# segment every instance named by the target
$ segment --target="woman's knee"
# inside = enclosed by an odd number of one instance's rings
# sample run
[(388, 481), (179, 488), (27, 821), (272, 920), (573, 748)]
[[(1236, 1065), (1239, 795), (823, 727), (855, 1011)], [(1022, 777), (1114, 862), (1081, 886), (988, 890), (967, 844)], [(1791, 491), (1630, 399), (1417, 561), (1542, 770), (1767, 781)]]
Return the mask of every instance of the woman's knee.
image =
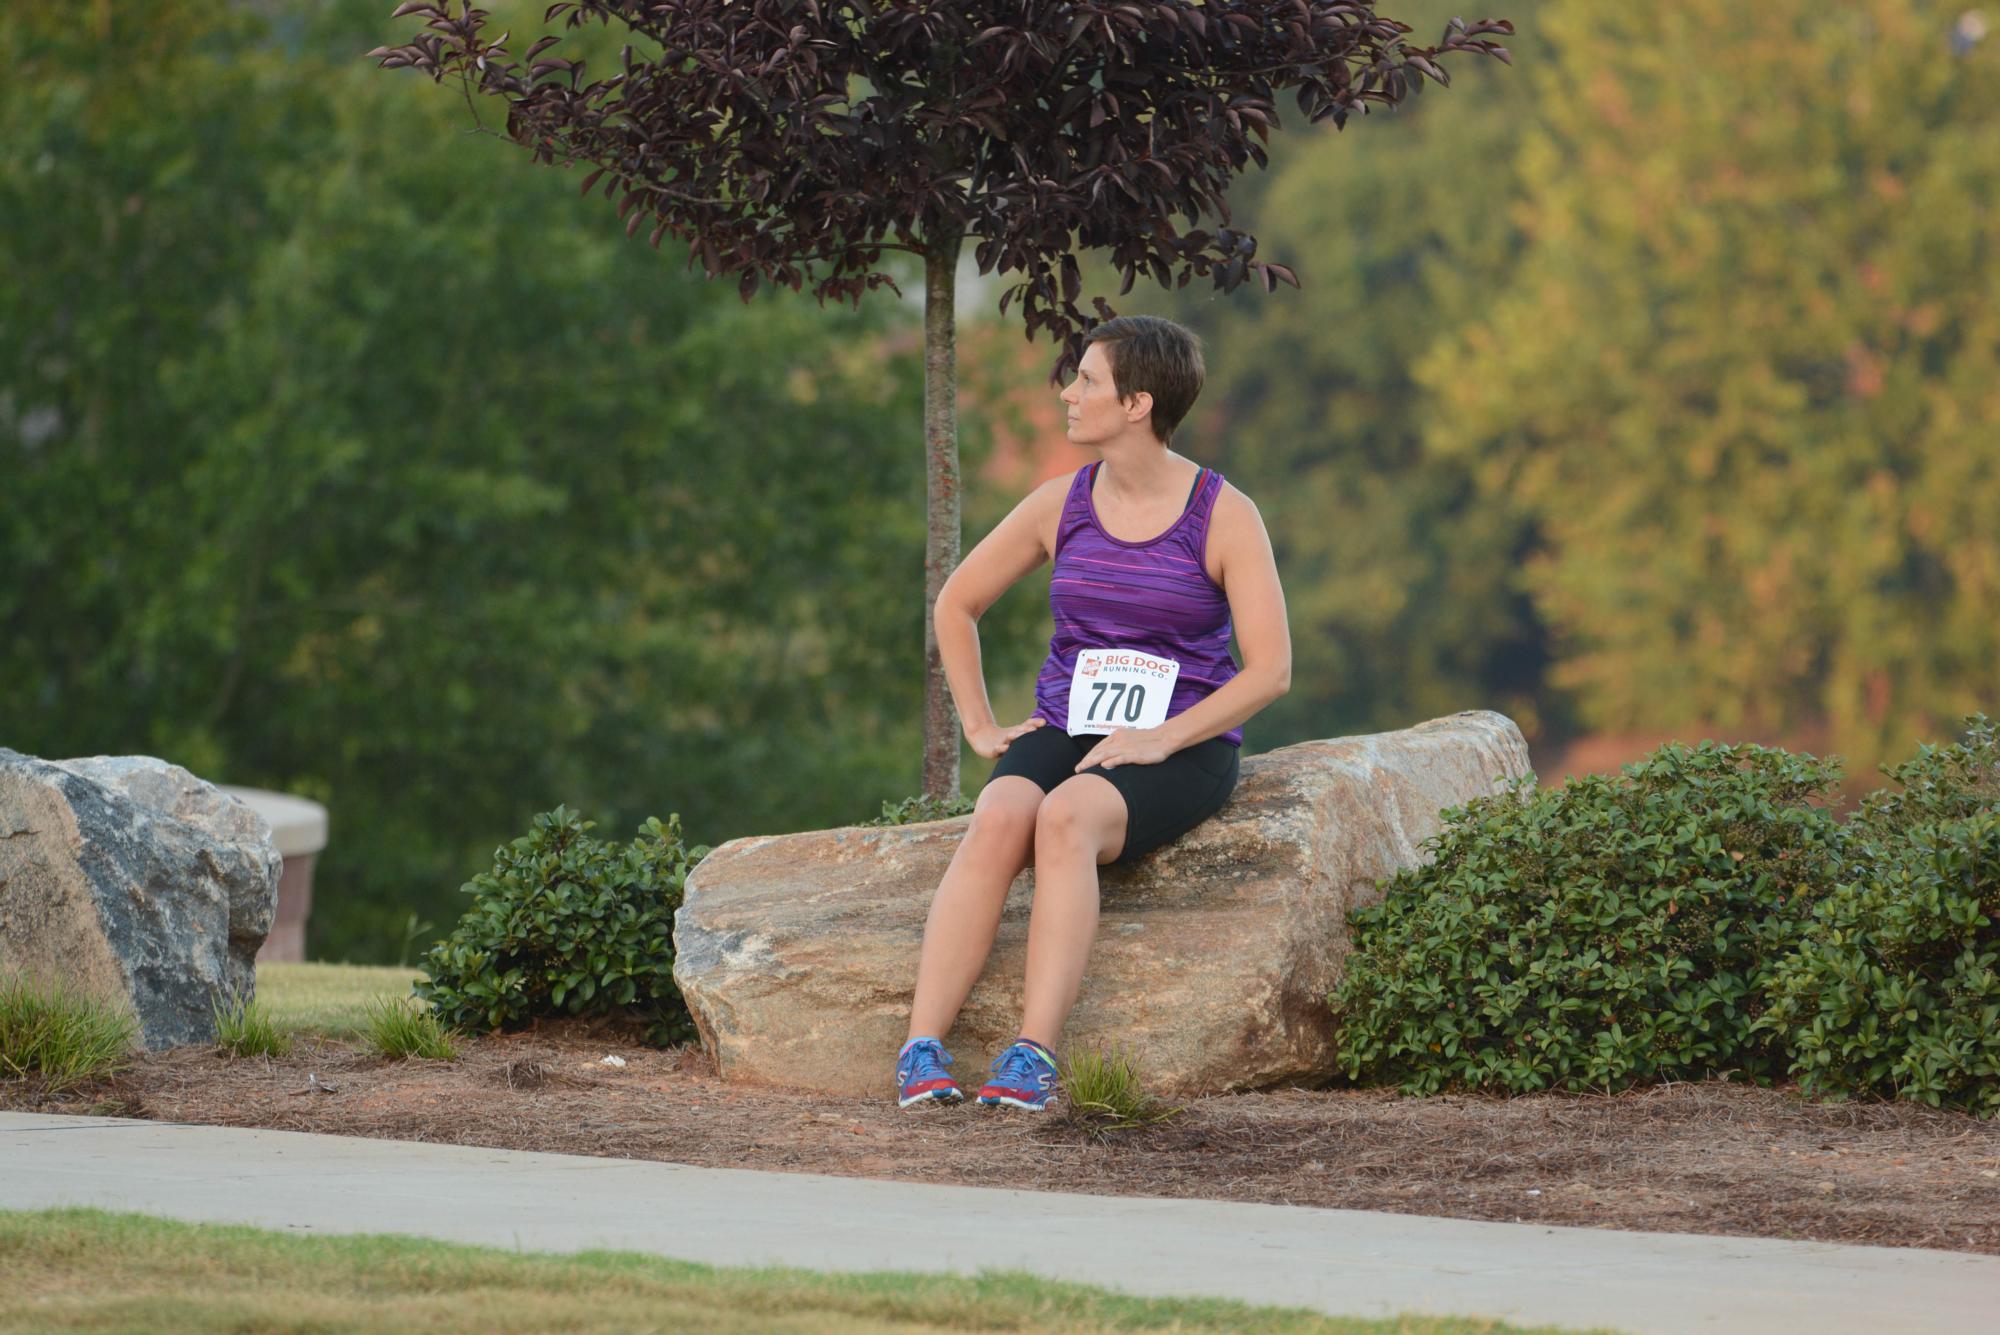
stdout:
[(1043, 800), (1042, 790), (1030, 780), (1007, 776), (987, 786), (977, 800), (965, 838), (967, 843), (994, 844), (1025, 852), (1033, 847), (1039, 809)]
[(1034, 841), (1038, 848), (1069, 850), (1084, 847), (1095, 853), (1119, 836), (1124, 817), (1122, 797), (1105, 780), (1084, 775), (1092, 780), (1089, 784), (1067, 781), (1048, 794), (1036, 813)]

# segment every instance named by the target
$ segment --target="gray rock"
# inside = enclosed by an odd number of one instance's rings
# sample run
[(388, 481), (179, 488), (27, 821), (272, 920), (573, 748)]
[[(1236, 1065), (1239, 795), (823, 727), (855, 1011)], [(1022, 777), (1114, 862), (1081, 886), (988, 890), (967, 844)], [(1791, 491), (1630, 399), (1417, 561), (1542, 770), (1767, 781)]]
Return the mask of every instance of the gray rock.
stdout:
[(214, 1041), (213, 1001), (221, 995), (249, 999), (254, 993), (254, 956), (270, 928), (282, 862), (267, 824), (255, 812), (178, 766), (150, 757), (100, 757), (50, 762), (0, 748), (0, 970), (63, 979), (99, 996), (129, 1000), (148, 1049)]
[[(1123, 1046), (1157, 1092), (1180, 1097), (1322, 1078), (1336, 1069), (1327, 1001), (1348, 949), (1347, 913), (1380, 897), (1379, 880), (1427, 858), (1418, 845), (1441, 827), (1440, 812), (1529, 772), (1527, 746), (1515, 723), (1496, 712), (1470, 711), (1389, 733), (1302, 743), (1244, 760), (1238, 790), (1220, 813), (1186, 836), (1127, 867), (1101, 868), (1101, 923), (1063, 1045)], [(904, 1037), (927, 905), (969, 822), (962, 818), (900, 827), (842, 829), (732, 841), (715, 850), (691, 873), (676, 923), (676, 978), (723, 1076), (849, 1094), (890, 1094), (894, 1053)], [(961, 1059), (955, 1074), (976, 1086), (986, 1061), (1017, 1034), (1033, 873), (1029, 868), (1011, 888), (994, 952), (947, 1042)]]

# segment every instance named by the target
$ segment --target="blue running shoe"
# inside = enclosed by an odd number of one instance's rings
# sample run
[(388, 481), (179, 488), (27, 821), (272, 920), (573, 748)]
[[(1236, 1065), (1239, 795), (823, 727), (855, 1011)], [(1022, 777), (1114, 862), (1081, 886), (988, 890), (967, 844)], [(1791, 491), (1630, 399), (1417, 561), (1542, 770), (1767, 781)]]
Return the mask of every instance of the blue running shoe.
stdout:
[(962, 1091), (944, 1069), (953, 1063), (953, 1059), (935, 1038), (920, 1038), (908, 1041), (899, 1055), (897, 1073), (900, 1088), (899, 1107), (906, 1108), (925, 1102), (957, 1102), (963, 1098)]
[(1045, 1110), (1056, 1092), (1057, 1072), (1051, 1054), (1032, 1041), (1021, 1039), (1010, 1045), (992, 1065), (995, 1077), (982, 1087), (976, 1101), (987, 1106), (1004, 1105), (1036, 1112)]

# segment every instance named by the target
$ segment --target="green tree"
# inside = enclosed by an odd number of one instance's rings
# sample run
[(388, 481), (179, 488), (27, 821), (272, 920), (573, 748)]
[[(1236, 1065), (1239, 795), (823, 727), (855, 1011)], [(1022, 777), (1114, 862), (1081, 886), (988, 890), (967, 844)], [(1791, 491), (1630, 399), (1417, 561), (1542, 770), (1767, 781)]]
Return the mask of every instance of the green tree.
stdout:
[(1857, 773), (1993, 698), (1999, 652), (2000, 452), (1992, 448), (2000, 370), (2000, 235), (1990, 203), (2000, 191), (2000, 53), (1991, 42), (1956, 52), (1948, 39), (1962, 6), (1921, 0), (1615, 6), (1559, 0), (1541, 10), (1552, 58), (1534, 76), (1539, 121), (1519, 159), (1522, 228), (1531, 240), (1505, 298), (1430, 353), (1420, 382), (1437, 400), (1426, 443), (1470, 469), (1482, 505), (1527, 507), (1540, 535), (1521, 582), (1557, 640), (1553, 684), (1572, 692), (1584, 721), (1610, 729), (1700, 720), (1779, 733), (1824, 723)]
[[(1234, 177), (1265, 155), (1280, 96), (1313, 122), (1400, 103), (1465, 53), (1507, 55), (1492, 35), (1512, 32), (1507, 21), (1449, 22), (1434, 47), (1405, 43), (1408, 26), (1375, 10), (1374, 0), (1157, 0), (1153, 3), (782, 3), (666, 7), (623, 0), (559, 0), (545, 14), (569, 31), (615, 22), (630, 32), (610, 76), (592, 79), (560, 32), (520, 38), (487, 11), (442, 0), (407, 0), (394, 14), (424, 21), (406, 44), (373, 49), (385, 68), (412, 68), (506, 104), (505, 132), (543, 163), (592, 166), (582, 188), (617, 197), (626, 232), (682, 238), (710, 276), (734, 275), (747, 302), (763, 283), (847, 301), (894, 282), (880, 268), (885, 253), (906, 252), (924, 260), (926, 473), (924, 793), (943, 800), (959, 791), (959, 720), (947, 690), (930, 610), (959, 558), (961, 488), (957, 450), (955, 273), (968, 240), (981, 271), (1020, 275), (1000, 297), (1001, 315), (1015, 299), (1029, 336), (1045, 331), (1063, 343), (1053, 374), (1063, 376), (1084, 353), (1080, 250), (1108, 251), (1129, 289), (1142, 272), (1164, 283), (1212, 277), (1217, 288), (1296, 281), (1288, 268), (1256, 259), (1257, 240), (1232, 228), (1226, 195)], [(1097, 317), (1114, 313), (1098, 295)]]
[(920, 415), (913, 310), (823, 311), (793, 296), (749, 308), (576, 210), (572, 186), (493, 143), (453, 143), (464, 109), (382, 79), (356, 59), (349, 14), (280, 6), (268, 18), (174, 0), (145, 0), (80, 27), (66, 6), (16, 8), (0, 18), (0, 55), (14, 75), (0, 95), (0, 569), (0, 712), (10, 745), (43, 754), (151, 751), (216, 779), (306, 792), (333, 808), (313, 927), (316, 952), (353, 958), (391, 953), (408, 912), (448, 923), (459, 884), (536, 811), (563, 800), (616, 827), (678, 811), (699, 840), (862, 818), (914, 787), (922, 670), (902, 649), (922, 631), (921, 602), (895, 594), (923, 554), (922, 486), (899, 462)]
[[(1176, 293), (1155, 308), (1193, 326), (1208, 343), (1208, 383), (1189, 425), (1190, 449), (1214, 462), (1261, 505), (1285, 581), (1295, 654), (1293, 690), (1250, 723), (1257, 745), (1390, 727), (1464, 708), (1499, 707), (1534, 735), (1562, 703), (1545, 698), (1546, 636), (1512, 574), (1534, 537), (1529, 514), (1506, 498), (1481, 497), (1472, 484), (1472, 460), (1426, 450), (1423, 432), (1432, 394), (1417, 382), (1416, 367), (1433, 346), (1479, 316), (1502, 289), (1523, 243), (1508, 206), (1520, 193), (1514, 150), (1534, 106), (1530, 88), (1515, 72), (1482, 62), (1457, 72), (1451, 99), (1416, 99), (1339, 133), (1327, 126), (1278, 139), (1267, 176), (1247, 183), (1240, 209), (1270, 248), (1294, 261), (1303, 289), (1272, 301), (1253, 293)], [(1510, 47), (1523, 70), (1544, 56), (1537, 25), (1529, 23)], [(1406, 18), (1424, 29), (1455, 11), (1436, 0), (1411, 4)]]

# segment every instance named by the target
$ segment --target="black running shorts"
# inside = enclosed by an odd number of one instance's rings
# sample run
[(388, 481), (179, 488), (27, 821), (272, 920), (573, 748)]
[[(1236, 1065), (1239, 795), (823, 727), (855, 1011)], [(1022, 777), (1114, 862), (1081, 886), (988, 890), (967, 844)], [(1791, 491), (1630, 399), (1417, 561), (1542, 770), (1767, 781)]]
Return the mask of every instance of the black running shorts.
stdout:
[[(1238, 780), (1240, 747), (1217, 736), (1174, 753), (1158, 764), (1122, 763), (1110, 769), (1095, 766), (1080, 772), (1100, 776), (1118, 788), (1128, 812), (1125, 844), (1111, 865), (1125, 864), (1181, 836), (1218, 811), (1231, 794)], [(987, 783), (1009, 774), (1031, 779), (1046, 793), (1078, 773), (1074, 767), (1104, 738), (1097, 734), (1069, 734), (1047, 724), (1015, 739), (999, 759)]]

